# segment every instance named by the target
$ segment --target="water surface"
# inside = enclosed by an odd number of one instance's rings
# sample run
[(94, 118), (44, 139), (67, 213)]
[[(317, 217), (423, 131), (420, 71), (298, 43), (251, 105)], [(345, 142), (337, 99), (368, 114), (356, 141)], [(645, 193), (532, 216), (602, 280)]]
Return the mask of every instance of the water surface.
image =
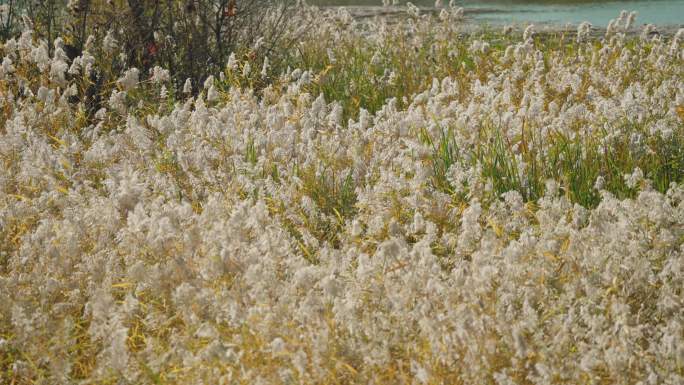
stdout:
[[(579, 23), (586, 20), (597, 26), (606, 26), (610, 19), (616, 18), (621, 10), (638, 11), (637, 25), (649, 23), (672, 26), (684, 26), (684, 0), (634, 0), (630, 1), (552, 0), (523, 1), (509, 0), (486, 0), (482, 1), (462, 0), (456, 3), (468, 10), (477, 11), (470, 13), (477, 21), (496, 23), (524, 22), (567, 23)], [(377, 6), (382, 4), (382, 0), (310, 0), (310, 4), (323, 5), (368, 6)], [(424, 7), (434, 7), (434, 0), (414, 0), (414, 4)], [(442, 2), (447, 4), (448, 0)]]

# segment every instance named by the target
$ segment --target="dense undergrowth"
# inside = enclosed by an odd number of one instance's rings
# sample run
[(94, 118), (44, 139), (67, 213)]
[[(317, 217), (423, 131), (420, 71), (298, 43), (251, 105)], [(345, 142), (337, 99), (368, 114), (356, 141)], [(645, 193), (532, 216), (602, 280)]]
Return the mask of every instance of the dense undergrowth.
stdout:
[(583, 24), (576, 33), (521, 31), (463, 33), (460, 10), (447, 7), (439, 16), (421, 15), (413, 8), (402, 23), (356, 21), (346, 13), (301, 9), (301, 24), (315, 26), (279, 65), (271, 65), (257, 46), (230, 58), (225, 70), (201, 84), (177, 89), (167, 71), (157, 67), (148, 73), (121, 67), (117, 42), (89, 41), (81, 57), (69, 61), (58, 38), (50, 51), (26, 29), (20, 38), (3, 42), (0, 85), (0, 383), (49, 383), (250, 384), (299, 383), (545, 384), (679, 384), (684, 379), (684, 262), (684, 35), (635, 34), (625, 14), (598, 38)]

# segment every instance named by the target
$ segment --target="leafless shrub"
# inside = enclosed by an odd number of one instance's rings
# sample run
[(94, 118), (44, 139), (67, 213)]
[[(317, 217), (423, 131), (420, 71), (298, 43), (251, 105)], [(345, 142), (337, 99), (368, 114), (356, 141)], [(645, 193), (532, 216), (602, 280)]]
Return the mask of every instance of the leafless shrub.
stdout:
[(138, 67), (143, 74), (156, 65), (169, 69), (179, 87), (189, 77), (196, 86), (207, 76), (218, 72), (223, 68), (230, 54), (247, 55), (250, 59), (258, 62), (268, 55), (272, 61), (277, 60), (279, 51), (288, 48), (294, 39), (286, 32), (295, 10), (295, 0), (163, 0), (157, 1), (133, 0), (11, 0), (2, 7), (0, 39), (6, 39), (19, 33), (22, 17), (31, 24), (38, 37), (51, 41), (59, 36), (65, 40), (69, 56), (77, 56), (82, 51), (87, 40), (93, 35), (99, 43), (108, 32), (123, 45), (123, 64), (129, 67)]

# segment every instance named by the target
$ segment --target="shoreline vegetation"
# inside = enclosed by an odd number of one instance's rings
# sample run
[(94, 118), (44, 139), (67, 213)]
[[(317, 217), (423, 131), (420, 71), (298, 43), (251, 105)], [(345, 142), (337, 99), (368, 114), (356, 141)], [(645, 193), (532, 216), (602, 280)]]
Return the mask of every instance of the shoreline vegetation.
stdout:
[[(481, 15), (501, 13), (501, 8), (463, 8), (463, 18), (461, 22), (461, 27), (464, 32), (475, 33), (484, 29), (489, 31), (502, 30), (508, 26), (522, 29), (531, 24), (536, 25), (538, 34), (550, 34), (562, 32), (569, 33), (576, 33), (579, 23), (563, 23), (551, 21), (541, 22), (520, 21), (511, 23), (506, 23), (501, 20), (495, 22), (478, 20), (477, 16)], [(394, 23), (400, 23), (406, 20), (406, 10), (405, 6), (359, 5), (326, 5), (317, 7), (323, 10), (334, 12), (340, 9), (345, 9), (355, 19), (361, 22), (368, 21), (378, 17)], [(674, 24), (655, 25), (657, 31), (662, 34), (672, 36), (684, 26), (684, 22), (678, 25)], [(422, 6), (418, 8), (423, 15), (430, 15), (437, 18), (442, 8)], [(592, 25), (591, 34), (595, 37), (605, 36), (606, 26)], [(638, 35), (645, 24), (624, 32), (628, 35)]]
[[(678, 0), (645, 1), (641, 0), (632, 1), (627, 4), (622, 2), (599, 0), (578, 1), (574, 0), (566, 1), (507, 1), (503, 0), (473, 1), (455, 1), (453, 6), (464, 8), (465, 22), (478, 23), (489, 23), (502, 26), (516, 19), (518, 24), (533, 22), (542, 25), (563, 25), (571, 19), (576, 26), (586, 20), (598, 25), (602, 24), (625, 8), (638, 12), (643, 24), (651, 23), (670, 29), (684, 27), (684, 20), (675, 16), (682, 13), (684, 4)], [(359, 0), (343, 1), (317, 1), (312, 2), (324, 8), (346, 7), (355, 17), (371, 17), (378, 14), (400, 16), (405, 5), (405, 1), (396, 2), (366, 1)], [(439, 12), (450, 1), (442, 1), (440, 5), (433, 1), (412, 1), (424, 13), (431, 13), (436, 16)]]
[[(231, 22), (242, 12), (227, 0), (224, 9), (188, 9), (185, 2), (170, 2), (165, 32), (141, 22), (105, 30), (107, 12), (162, 12), (155, 8), (107, 8), (91, 17), (81, 2), (70, 1), (64, 20), (76, 20), (80, 29), (55, 31), (28, 17), (0, 43), (0, 384), (540, 384), (682, 384), (684, 374), (684, 29), (665, 33), (637, 24), (634, 13), (623, 12), (601, 30), (587, 23), (548, 34), (535, 25), (471, 29), (461, 8), (445, 6), (436, 14), (405, 6), (400, 22), (391, 17), (356, 17), (350, 10), (303, 7), (254, 15), (260, 27), (278, 25), (280, 46), (236, 28), (233, 50), (210, 64), (185, 62), (191, 49), (214, 49), (220, 41), (198, 14), (208, 11)], [(128, 44), (129, 36), (138, 36), (139, 46)]]

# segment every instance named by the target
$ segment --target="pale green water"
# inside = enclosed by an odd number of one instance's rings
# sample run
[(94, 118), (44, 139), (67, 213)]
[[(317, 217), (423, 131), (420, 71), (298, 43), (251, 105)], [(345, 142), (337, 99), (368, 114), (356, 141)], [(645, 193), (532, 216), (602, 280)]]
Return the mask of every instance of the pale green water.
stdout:
[[(476, 21), (499, 23), (522, 22), (577, 23), (587, 20), (596, 26), (606, 26), (610, 19), (616, 18), (621, 10), (638, 11), (637, 25), (648, 23), (673, 26), (684, 25), (684, 0), (643, 0), (621, 1), (579, 1), (561, 0), (541, 1), (492, 0), (486, 1), (463, 0), (456, 3), (467, 9), (479, 11), (473, 14)], [(310, 0), (309, 4), (326, 5), (352, 5), (377, 6), (382, 4), (382, 0)], [(434, 0), (416, 0), (412, 3), (420, 6), (431, 7), (435, 4)], [(442, 2), (447, 4), (448, 0)]]

